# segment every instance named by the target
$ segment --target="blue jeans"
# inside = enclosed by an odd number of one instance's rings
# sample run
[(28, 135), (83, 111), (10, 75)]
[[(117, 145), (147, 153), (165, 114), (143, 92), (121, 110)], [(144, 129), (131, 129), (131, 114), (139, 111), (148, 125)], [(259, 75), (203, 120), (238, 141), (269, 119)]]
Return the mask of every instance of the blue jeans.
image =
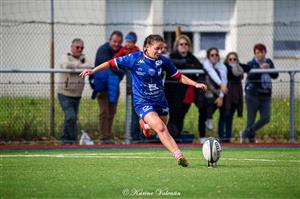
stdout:
[(77, 116), (81, 97), (72, 97), (66, 96), (62, 94), (58, 94), (58, 98), (61, 106), (64, 113), (64, 124), (61, 137), (61, 140), (63, 144), (69, 143), (74, 145), (77, 141)]
[[(219, 114), (218, 128), (218, 132), (219, 136), (223, 143), (224, 142), (230, 142), (231, 137), (232, 133), (233, 117), (234, 117), (235, 109), (233, 108), (231, 109), (229, 114), (227, 116), (226, 111), (224, 106), (219, 109), (220, 116)], [(223, 131), (225, 130), (225, 132)], [(225, 129), (224, 128), (225, 126)]]

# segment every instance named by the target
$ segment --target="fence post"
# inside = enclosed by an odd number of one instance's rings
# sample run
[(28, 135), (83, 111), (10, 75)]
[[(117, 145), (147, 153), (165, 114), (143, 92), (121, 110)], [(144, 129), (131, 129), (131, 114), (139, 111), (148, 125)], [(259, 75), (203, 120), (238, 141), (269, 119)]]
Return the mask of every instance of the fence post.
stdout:
[(290, 78), (290, 143), (294, 143), (295, 141), (295, 120), (294, 122), (295, 116), (295, 94), (294, 90), (295, 88), (295, 72), (293, 71), (294, 72), (289, 72)]
[[(55, 98), (54, 94), (55, 90), (54, 85), (54, 73), (51, 73), (50, 76), (50, 130), (51, 136), (55, 137)], [(51, 36), (50, 61), (50, 68), (53, 69), (54, 67), (54, 0), (51, 0)]]
[(131, 89), (128, 82), (131, 82), (131, 79), (129, 77), (131, 74), (130, 75), (128, 71), (126, 71), (126, 102), (125, 119), (125, 137), (124, 144), (130, 144), (131, 140), (131, 120), (132, 110), (131, 106), (132, 102), (131, 101), (131, 94), (127, 92)]

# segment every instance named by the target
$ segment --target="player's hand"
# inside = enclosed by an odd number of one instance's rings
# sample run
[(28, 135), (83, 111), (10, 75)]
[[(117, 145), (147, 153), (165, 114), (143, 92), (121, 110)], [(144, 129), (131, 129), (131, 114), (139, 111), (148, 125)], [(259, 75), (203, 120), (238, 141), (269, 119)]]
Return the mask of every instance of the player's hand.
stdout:
[(83, 78), (86, 76), (93, 74), (93, 70), (91, 69), (86, 69), (80, 73), (79, 76)]
[(226, 94), (228, 93), (228, 89), (226, 85), (222, 84), (220, 86), (221, 93), (222, 91), (225, 95)]
[(223, 104), (223, 98), (222, 97), (219, 97), (215, 100), (215, 104), (218, 106), (216, 107), (221, 107)]
[(204, 84), (200, 83), (196, 83), (195, 86), (197, 88), (199, 88), (205, 91), (207, 90), (207, 86)]

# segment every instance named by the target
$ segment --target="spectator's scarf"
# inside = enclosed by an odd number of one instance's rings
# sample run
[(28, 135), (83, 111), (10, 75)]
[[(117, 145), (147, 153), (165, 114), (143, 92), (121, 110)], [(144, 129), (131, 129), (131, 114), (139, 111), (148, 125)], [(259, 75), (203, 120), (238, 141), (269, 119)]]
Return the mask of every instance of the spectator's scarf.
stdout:
[(230, 64), (231, 69), (234, 76), (238, 77), (242, 75), (244, 72), (243, 68), (238, 64)]
[[(270, 75), (267, 73), (263, 73), (261, 76), (261, 87), (264, 89), (271, 89), (272, 87), (272, 83)], [(263, 61), (259, 61), (259, 60), (255, 58), (255, 60), (258, 64), (259, 66), (264, 63), (267, 63), (265, 58)]]

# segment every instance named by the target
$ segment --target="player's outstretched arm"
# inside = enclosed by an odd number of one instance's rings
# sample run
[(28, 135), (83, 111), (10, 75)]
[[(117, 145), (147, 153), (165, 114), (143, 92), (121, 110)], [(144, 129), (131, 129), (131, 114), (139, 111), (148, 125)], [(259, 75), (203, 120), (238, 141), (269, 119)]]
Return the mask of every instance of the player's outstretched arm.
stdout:
[(93, 69), (87, 69), (83, 71), (78, 75), (82, 77), (83, 77), (93, 74), (98, 71), (102, 71), (106, 69), (109, 69), (110, 67), (109, 63), (107, 62), (105, 62), (101, 64)]
[(194, 81), (186, 76), (182, 74), (179, 81), (184, 84), (196, 87), (197, 88), (201, 88), (199, 89), (205, 90), (207, 89), (206, 85), (202, 83), (198, 83)]

